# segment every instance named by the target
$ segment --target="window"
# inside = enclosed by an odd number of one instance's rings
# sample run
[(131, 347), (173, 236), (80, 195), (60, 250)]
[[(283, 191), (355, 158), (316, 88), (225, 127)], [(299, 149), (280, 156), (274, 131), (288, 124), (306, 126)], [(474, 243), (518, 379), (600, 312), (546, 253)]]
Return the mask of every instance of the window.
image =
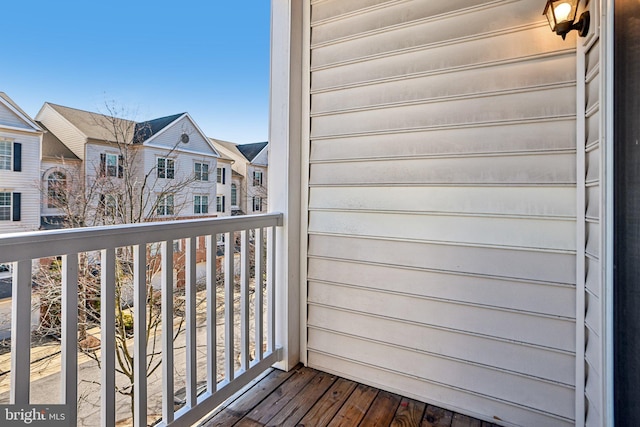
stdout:
[(195, 195), (194, 198), (194, 213), (197, 214), (204, 214), (208, 213), (208, 196), (206, 195)]
[(100, 158), (100, 176), (115, 177), (122, 178), (123, 174), (123, 156), (114, 154), (106, 153), (101, 153)]
[(7, 221), (11, 220), (11, 192), (0, 192), (0, 221)]
[(253, 197), (253, 211), (262, 211), (262, 198), (260, 197)]
[(223, 167), (219, 168), (217, 168), (217, 183), (224, 184), (225, 184), (226, 179), (225, 168)]
[(174, 215), (174, 197), (171, 193), (167, 195), (161, 196), (158, 200), (156, 212), (159, 216)]
[(208, 173), (208, 165), (209, 164), (196, 162), (195, 165), (195, 179), (198, 181), (207, 181), (209, 180)]
[(12, 156), (12, 145), (13, 145), (11, 141), (0, 141), (0, 170), (11, 170)]
[(57, 171), (50, 174), (47, 180), (47, 208), (59, 208), (65, 203), (66, 199), (66, 175), (62, 172)]
[(174, 167), (174, 160), (166, 158), (157, 158), (157, 177), (160, 178), (173, 179), (175, 170)]
[(262, 186), (263, 182), (263, 173), (260, 171), (253, 171), (253, 186)]
[(232, 184), (231, 187), (231, 205), (233, 206), (237, 206), (237, 188), (236, 184)]
[(217, 245), (224, 245), (225, 241), (225, 234), (217, 234)]
[(216, 211), (219, 212), (225, 212), (225, 196), (216, 196)]

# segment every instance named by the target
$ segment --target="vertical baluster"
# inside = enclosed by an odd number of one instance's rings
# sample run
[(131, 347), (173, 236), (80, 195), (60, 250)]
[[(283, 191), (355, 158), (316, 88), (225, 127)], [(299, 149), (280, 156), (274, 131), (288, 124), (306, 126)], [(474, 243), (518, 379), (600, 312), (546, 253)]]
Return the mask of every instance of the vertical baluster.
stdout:
[(142, 244), (133, 246), (134, 266), (134, 308), (134, 365), (133, 369), (134, 375), (134, 427), (147, 427), (147, 371), (146, 367), (147, 357), (147, 326), (146, 322), (147, 312), (146, 265), (146, 244)]
[(185, 313), (186, 317), (186, 403), (188, 407), (192, 407), (196, 406), (197, 400), (197, 376), (196, 353), (196, 238), (186, 238), (185, 277), (185, 301), (186, 309)]
[(255, 239), (254, 243), (255, 247), (255, 288), (254, 309), (255, 331), (255, 350), (256, 356), (255, 360), (259, 361), (263, 359), (263, 292), (262, 286), (263, 282), (264, 263), (263, 258), (263, 246), (264, 242), (263, 235), (263, 228), (255, 229)]
[(240, 284), (241, 288), (241, 299), (240, 303), (241, 319), (241, 367), (242, 371), (248, 370), (249, 364), (249, 253), (249, 234), (247, 230), (241, 230), (241, 280)]
[(230, 382), (234, 380), (234, 354), (234, 297), (234, 250), (235, 242), (232, 241), (234, 237), (234, 233), (225, 233), (225, 368), (226, 380)]
[(206, 290), (207, 312), (207, 391), (212, 394), (217, 390), (217, 362), (216, 327), (217, 329), (216, 308), (217, 304), (216, 297), (216, 279), (217, 269), (216, 265), (217, 249), (217, 241), (215, 235), (208, 235), (206, 238)]
[(267, 259), (267, 317), (268, 321), (267, 332), (268, 339), (267, 337), (268, 353), (275, 351), (275, 342), (276, 344), (275, 329), (276, 322), (275, 313), (275, 276), (276, 262), (275, 258), (276, 250), (276, 226), (268, 228)]
[(30, 348), (31, 338), (30, 334), (31, 322), (31, 260), (17, 261), (14, 265), (12, 281), (11, 344), (11, 381), (10, 404), (25, 405), (29, 404), (30, 384)]
[(67, 420), (70, 426), (77, 424), (77, 352), (78, 330), (78, 253), (62, 256), (62, 282), (61, 305), (61, 384), (61, 396), (62, 402), (67, 408)]
[(111, 248), (101, 250), (101, 361), (102, 365), (101, 374), (101, 396), (102, 400), (101, 411), (101, 422), (103, 426), (107, 427), (115, 424), (115, 307), (116, 302), (115, 293), (115, 268), (115, 249)]
[(173, 326), (173, 241), (163, 241), (161, 245), (162, 267), (161, 275), (162, 303), (162, 340), (163, 400), (162, 408), (163, 416), (163, 421), (168, 424), (174, 421), (174, 395)]

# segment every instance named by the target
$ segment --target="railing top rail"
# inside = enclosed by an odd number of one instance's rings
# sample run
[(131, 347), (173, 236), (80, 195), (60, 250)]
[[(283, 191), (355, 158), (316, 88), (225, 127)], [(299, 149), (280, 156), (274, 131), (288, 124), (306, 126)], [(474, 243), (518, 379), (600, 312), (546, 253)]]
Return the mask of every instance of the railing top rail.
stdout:
[(283, 213), (269, 213), (266, 214), (216, 218), (140, 223), (41, 231), (13, 233), (0, 235), (0, 262), (12, 262), (82, 252), (179, 239), (198, 236), (230, 232), (254, 228), (278, 226), (283, 225)]

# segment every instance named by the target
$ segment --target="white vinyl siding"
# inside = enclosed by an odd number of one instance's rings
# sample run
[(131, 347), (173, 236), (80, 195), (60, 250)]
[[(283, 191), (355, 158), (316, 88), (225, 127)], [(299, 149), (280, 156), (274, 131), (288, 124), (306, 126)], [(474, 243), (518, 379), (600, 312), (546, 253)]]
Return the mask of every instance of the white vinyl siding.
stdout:
[(584, 327), (577, 330), (584, 331), (584, 336), (578, 335), (578, 347), (582, 342), (584, 365), (578, 365), (578, 372), (584, 372), (584, 398), (577, 396), (577, 404), (584, 402), (585, 426), (600, 426), (606, 423), (603, 391), (604, 357), (603, 352), (606, 347), (604, 335), (603, 271), (602, 265), (605, 242), (601, 238), (604, 234), (604, 223), (602, 215), (602, 186), (604, 170), (604, 141), (603, 134), (604, 112), (601, 108), (604, 82), (600, 58), (604, 57), (599, 36), (599, 2), (589, 1), (589, 5), (592, 21), (588, 37), (579, 39), (578, 53), (580, 65), (578, 79), (579, 93), (584, 93), (584, 100), (579, 100), (578, 121), (578, 185), (579, 199), (583, 207), (579, 213), (578, 270), (577, 293), (583, 298), (578, 298), (578, 311), (582, 308)]
[(572, 426), (575, 418), (576, 256), (576, 58), (570, 47), (573, 34), (565, 41), (550, 32), (541, 14), (544, 4), (479, 0), (424, 1), (330, 0), (311, 2), (311, 87), (308, 238), (308, 365), (478, 417), (516, 425)]
[[(57, 137), (80, 159), (85, 161), (85, 144), (88, 138), (66, 119), (56, 111), (49, 104), (45, 103), (34, 119), (42, 122), (46, 127), (50, 131)], [(92, 161), (91, 157), (87, 154), (87, 160)], [(97, 160), (94, 160), (97, 166)]]
[(16, 114), (14, 111), (4, 104), (4, 99), (0, 103), (0, 127), (4, 126), (8, 126), (21, 129), (32, 130), (32, 125), (28, 123)]

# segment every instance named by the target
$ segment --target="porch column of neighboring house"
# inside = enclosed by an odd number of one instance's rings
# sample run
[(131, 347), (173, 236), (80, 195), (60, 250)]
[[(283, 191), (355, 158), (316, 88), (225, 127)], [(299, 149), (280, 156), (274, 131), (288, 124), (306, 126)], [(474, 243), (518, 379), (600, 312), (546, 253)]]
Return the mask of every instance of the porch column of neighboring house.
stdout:
[(302, 85), (300, 80), (302, 75), (302, 2), (287, 0), (272, 0), (271, 81), (269, 176), (268, 183), (269, 211), (284, 213), (284, 225), (277, 231), (276, 276), (277, 299), (276, 306), (276, 325), (277, 345), (284, 348), (283, 360), (278, 367), (288, 370), (300, 362), (301, 326), (301, 270), (300, 266), (301, 258), (301, 189), (300, 176), (301, 172), (302, 96)]

